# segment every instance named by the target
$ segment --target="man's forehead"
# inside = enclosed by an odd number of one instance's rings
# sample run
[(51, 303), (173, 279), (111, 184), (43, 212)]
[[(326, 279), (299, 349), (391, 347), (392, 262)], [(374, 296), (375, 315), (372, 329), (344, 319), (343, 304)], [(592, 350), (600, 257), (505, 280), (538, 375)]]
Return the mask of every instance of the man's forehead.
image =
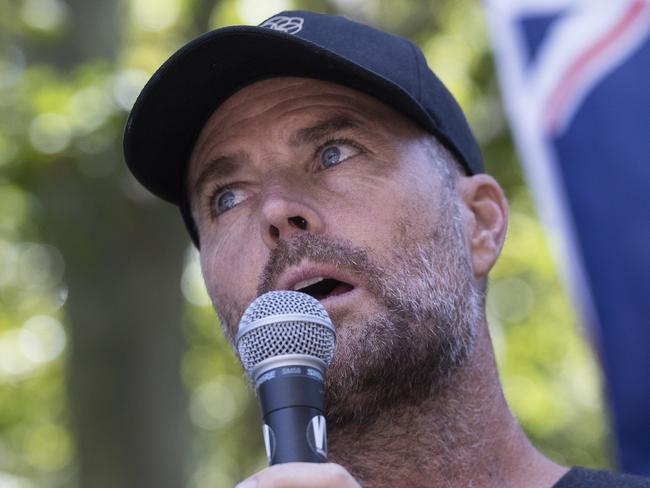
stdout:
[(235, 92), (216, 108), (203, 127), (199, 139), (208, 131), (220, 131), (227, 132), (233, 124), (247, 118), (253, 122), (259, 115), (271, 115), (275, 124), (282, 115), (298, 112), (302, 108), (307, 115), (323, 110), (339, 108), (354, 111), (361, 117), (373, 118), (379, 112), (396, 112), (379, 100), (359, 91), (339, 84), (317, 79), (289, 77), (278, 77), (255, 82)]
[(215, 110), (202, 129), (196, 143), (190, 160), (192, 167), (206, 159), (205, 154), (213, 151), (215, 147), (234, 146), (239, 138), (245, 138), (249, 135), (251, 124), (256, 124), (273, 131), (282, 132), (287, 141), (297, 143), (314, 140), (318, 134), (338, 129), (380, 126), (380, 121), (389, 120), (394, 124), (417, 126), (392, 108), (377, 99), (351, 88), (326, 81), (306, 78), (280, 77), (256, 82), (237, 91)]
[(274, 99), (280, 98), (288, 95), (294, 97), (311, 95), (335, 95), (345, 96), (361, 100), (376, 100), (362, 92), (341, 84), (315, 78), (280, 76), (256, 81), (240, 88), (222, 102), (215, 112), (224, 111), (249, 103), (266, 105), (271, 104)]

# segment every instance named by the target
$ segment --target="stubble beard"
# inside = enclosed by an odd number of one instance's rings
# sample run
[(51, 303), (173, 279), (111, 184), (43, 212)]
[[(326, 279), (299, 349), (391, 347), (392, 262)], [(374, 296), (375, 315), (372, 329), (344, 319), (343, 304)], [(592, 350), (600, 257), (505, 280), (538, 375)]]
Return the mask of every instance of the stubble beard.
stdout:
[(289, 241), (281, 241), (273, 251), (261, 277), (258, 295), (271, 290), (277, 278), (288, 266), (297, 265), (303, 260), (334, 265), (359, 277), (377, 302), (380, 311), (370, 315), (352, 311), (330, 317), (337, 328), (337, 343), (333, 360), (327, 371), (325, 388), (328, 428), (330, 432), (352, 425), (361, 426), (368, 425), (382, 412), (403, 405), (417, 405), (449, 386), (456, 372), (467, 362), (475, 346), (482, 300), (480, 292), (475, 289), (469, 256), (462, 232), (460, 213), (453, 201), (448, 201), (440, 220), (443, 224), (432, 233), (422, 235), (410, 227), (418, 220), (405, 219), (395, 230), (395, 240), (389, 266), (381, 267), (372, 256), (372, 251), (332, 237), (303, 234)]

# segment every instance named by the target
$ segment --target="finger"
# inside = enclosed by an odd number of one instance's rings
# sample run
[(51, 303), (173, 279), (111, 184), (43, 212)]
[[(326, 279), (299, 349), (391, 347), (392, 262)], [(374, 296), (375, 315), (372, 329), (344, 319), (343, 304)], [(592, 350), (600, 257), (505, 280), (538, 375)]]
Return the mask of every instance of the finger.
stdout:
[(333, 487), (342, 488), (360, 488), (360, 486), (354, 479), (342, 466), (332, 463), (317, 464), (313, 463), (286, 463), (272, 466), (264, 469), (236, 486), (236, 488), (329, 488)]

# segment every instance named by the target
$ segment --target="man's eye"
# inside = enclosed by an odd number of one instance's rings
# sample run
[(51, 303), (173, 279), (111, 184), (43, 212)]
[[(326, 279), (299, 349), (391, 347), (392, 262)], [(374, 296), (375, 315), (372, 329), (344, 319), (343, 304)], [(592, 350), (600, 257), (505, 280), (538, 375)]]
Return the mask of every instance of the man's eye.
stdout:
[(216, 215), (219, 215), (233, 208), (243, 201), (245, 196), (243, 191), (239, 189), (225, 188), (217, 191), (211, 201)]
[(337, 142), (335, 143), (331, 143), (322, 148), (320, 155), (320, 162), (323, 167), (328, 168), (337, 165), (346, 160), (359, 154), (361, 150), (350, 143), (344, 142)]

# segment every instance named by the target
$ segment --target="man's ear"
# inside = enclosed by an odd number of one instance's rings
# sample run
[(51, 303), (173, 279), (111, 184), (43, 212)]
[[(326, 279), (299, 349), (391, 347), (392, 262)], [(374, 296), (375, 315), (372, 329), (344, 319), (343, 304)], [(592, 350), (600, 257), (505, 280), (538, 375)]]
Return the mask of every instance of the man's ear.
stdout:
[(476, 278), (485, 277), (496, 261), (501, 251), (506, 234), (508, 217), (508, 205), (502, 189), (494, 178), (486, 174), (480, 174), (467, 177), (461, 177), (458, 181), (457, 189), (464, 204), (466, 234), (469, 246), (473, 271)]

